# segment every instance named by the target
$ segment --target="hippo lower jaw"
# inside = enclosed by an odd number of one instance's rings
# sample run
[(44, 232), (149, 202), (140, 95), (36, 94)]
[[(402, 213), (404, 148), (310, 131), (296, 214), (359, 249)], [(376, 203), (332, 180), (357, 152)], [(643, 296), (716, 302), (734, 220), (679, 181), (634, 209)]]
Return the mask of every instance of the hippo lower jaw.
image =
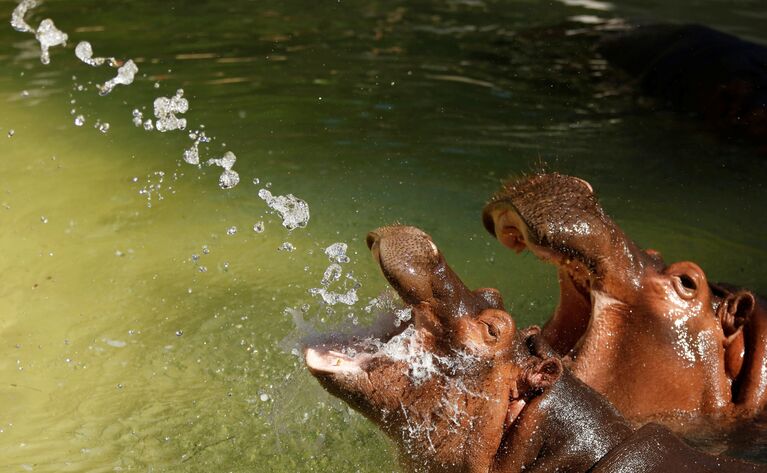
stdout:
[(341, 352), (329, 349), (325, 349), (317, 347), (313, 348), (310, 347), (305, 349), (305, 358), (306, 364), (309, 369), (314, 375), (341, 374), (357, 375), (363, 373), (361, 366), (362, 363), (370, 359), (371, 355), (364, 353), (358, 354), (354, 356), (350, 356)]

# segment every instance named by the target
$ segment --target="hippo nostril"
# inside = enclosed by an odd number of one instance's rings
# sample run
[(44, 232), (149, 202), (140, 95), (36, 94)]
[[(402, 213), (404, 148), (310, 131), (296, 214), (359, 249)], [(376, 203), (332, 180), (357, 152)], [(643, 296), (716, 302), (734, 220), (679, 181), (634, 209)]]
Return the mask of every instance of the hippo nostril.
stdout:
[(693, 291), (697, 290), (697, 284), (694, 279), (687, 275), (681, 275), (680, 277), (680, 281), (683, 287), (689, 290)]
[(379, 236), (374, 232), (369, 232), (366, 238), (366, 243), (368, 247), (368, 248), (372, 250), (374, 244), (379, 240)]
[(673, 277), (672, 279), (675, 290), (680, 297), (686, 300), (690, 300), (694, 298), (697, 292), (698, 285), (694, 278), (686, 274), (682, 274)]

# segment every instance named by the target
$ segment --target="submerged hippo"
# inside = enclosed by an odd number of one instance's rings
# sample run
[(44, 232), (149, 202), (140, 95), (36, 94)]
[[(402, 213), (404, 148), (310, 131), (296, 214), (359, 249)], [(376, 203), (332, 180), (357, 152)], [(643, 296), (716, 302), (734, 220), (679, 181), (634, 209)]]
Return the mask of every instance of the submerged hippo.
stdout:
[(664, 422), (672, 424), (674, 414), (727, 418), (752, 416), (762, 410), (767, 399), (767, 303), (749, 291), (710, 283), (702, 269), (692, 261), (666, 265), (658, 253), (640, 249), (603, 211), (590, 185), (581, 179), (557, 174), (537, 174), (507, 183), (483, 209), (484, 226), (503, 244), (519, 252), (526, 249), (558, 267), (560, 299), (554, 314), (543, 328), (543, 336), (565, 360), (575, 375), (609, 399), (628, 418), (639, 421), (662, 417)]
[(682, 111), (697, 113), (714, 127), (739, 134), (761, 145), (767, 145), (767, 47), (700, 25), (657, 24), (636, 27), (619, 34), (605, 36), (597, 49), (608, 61), (635, 77), (643, 93), (659, 99)]
[(368, 236), (368, 244), (387, 279), (412, 311), (412, 323), (378, 339), (356, 339), (305, 348), (305, 361), (311, 373), (328, 390), (370, 419), (393, 439), (407, 469), (422, 472), (510, 473), (515, 472), (648, 472), (767, 471), (759, 467), (724, 458), (706, 456), (690, 448), (663, 427), (652, 424), (634, 432), (627, 421), (604, 398), (569, 373), (535, 329), (519, 332), (503, 307), (497, 291), (485, 289), (471, 291), (456, 276), (428, 235), (413, 227), (392, 226), (379, 229)]

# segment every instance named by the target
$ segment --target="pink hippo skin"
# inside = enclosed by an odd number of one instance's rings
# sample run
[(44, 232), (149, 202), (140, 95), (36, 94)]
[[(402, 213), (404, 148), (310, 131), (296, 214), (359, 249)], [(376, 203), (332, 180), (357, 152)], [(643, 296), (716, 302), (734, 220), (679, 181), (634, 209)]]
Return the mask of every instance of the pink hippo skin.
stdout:
[(688, 447), (665, 428), (653, 423), (635, 432), (611, 404), (564, 369), (560, 360), (534, 327), (519, 333), (494, 289), (469, 290), (452, 271), (429, 236), (414, 227), (393, 226), (379, 229), (368, 235), (368, 244), (387, 279), (412, 311), (411, 326), (390, 327), (380, 339), (350, 337), (345, 340), (305, 347), (304, 355), (308, 369), (325, 388), (371, 420), (395, 441), (403, 466), (409, 471), (434, 473), (543, 472), (706, 472), (765, 471), (757, 466), (705, 455)]
[(483, 221), (487, 230), (506, 246), (518, 252), (527, 249), (542, 259), (557, 266), (560, 286), (560, 300), (555, 312), (543, 328), (543, 336), (557, 351), (576, 376), (605, 396), (629, 419), (640, 422), (652, 419), (680, 428), (688, 419), (728, 420), (754, 416), (762, 410), (767, 399), (767, 330), (767, 304), (751, 292), (729, 286), (709, 283), (703, 270), (693, 262), (678, 262), (667, 266), (657, 252), (642, 250), (604, 213), (590, 185), (582, 179), (558, 174), (536, 174), (506, 183), (484, 208)]

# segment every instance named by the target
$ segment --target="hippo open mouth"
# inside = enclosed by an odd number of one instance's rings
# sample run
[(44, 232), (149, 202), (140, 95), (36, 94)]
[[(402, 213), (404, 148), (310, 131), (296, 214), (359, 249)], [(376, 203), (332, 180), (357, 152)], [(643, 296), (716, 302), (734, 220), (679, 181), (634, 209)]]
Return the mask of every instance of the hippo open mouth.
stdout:
[(571, 357), (577, 355), (581, 341), (595, 315), (595, 309), (615, 300), (628, 288), (636, 288), (644, 268), (658, 263), (655, 257), (641, 250), (606, 216), (594, 195), (592, 187), (582, 179), (556, 174), (541, 174), (507, 183), (483, 209), (483, 222), (486, 229), (506, 246), (518, 252), (527, 249), (540, 258), (557, 266), (560, 286), (560, 301), (555, 315), (544, 330), (545, 337), (559, 353)]
[(326, 390), (345, 401), (380, 427), (394, 439), (410, 469), (417, 471), (472, 471), (478, 467), (489, 468), (496, 459), (503, 435), (519, 416), (529, 396), (541, 389), (562, 368), (558, 360), (545, 360), (532, 356), (516, 330), (513, 319), (505, 311), (498, 291), (491, 289), (469, 290), (452, 270), (428, 235), (415, 227), (390, 226), (377, 229), (368, 235), (367, 243), (384, 276), (406, 305), (370, 336), (355, 335), (308, 346), (304, 351), (306, 366)]
[[(606, 396), (627, 416), (643, 420), (665, 413), (703, 412), (716, 416), (734, 407), (751, 412), (763, 405), (767, 395), (761, 371), (765, 357), (760, 305), (749, 291), (710, 284), (703, 270), (693, 262), (684, 261), (666, 265), (657, 252), (640, 248), (605, 214), (589, 184), (581, 179), (554, 173), (537, 174), (508, 182), (483, 209), (483, 222), (488, 231), (506, 246), (518, 252), (527, 249), (540, 258), (555, 265), (558, 269), (560, 297), (556, 310), (543, 327), (542, 336), (562, 356), (576, 376)], [(655, 386), (652, 393), (646, 389), (648, 385)]]
[(308, 368), (315, 374), (356, 375), (364, 374), (366, 365), (378, 362), (383, 358), (419, 364), (432, 362), (418, 359), (419, 354), (424, 354), (423, 340), (414, 328), (425, 328), (431, 338), (430, 342), (442, 347), (443, 351), (455, 351), (449, 346), (455, 330), (450, 323), (445, 323), (445, 318), (455, 321), (464, 315), (477, 314), (487, 308), (503, 309), (499, 293), (492, 289), (472, 291), (465, 287), (445, 261), (443, 256), (427, 234), (414, 227), (392, 226), (380, 228), (368, 234), (366, 242), (383, 274), (405, 304), (403, 308), (390, 310), (381, 314), (373, 327), (345, 336), (334, 335), (305, 349), (305, 357)]

